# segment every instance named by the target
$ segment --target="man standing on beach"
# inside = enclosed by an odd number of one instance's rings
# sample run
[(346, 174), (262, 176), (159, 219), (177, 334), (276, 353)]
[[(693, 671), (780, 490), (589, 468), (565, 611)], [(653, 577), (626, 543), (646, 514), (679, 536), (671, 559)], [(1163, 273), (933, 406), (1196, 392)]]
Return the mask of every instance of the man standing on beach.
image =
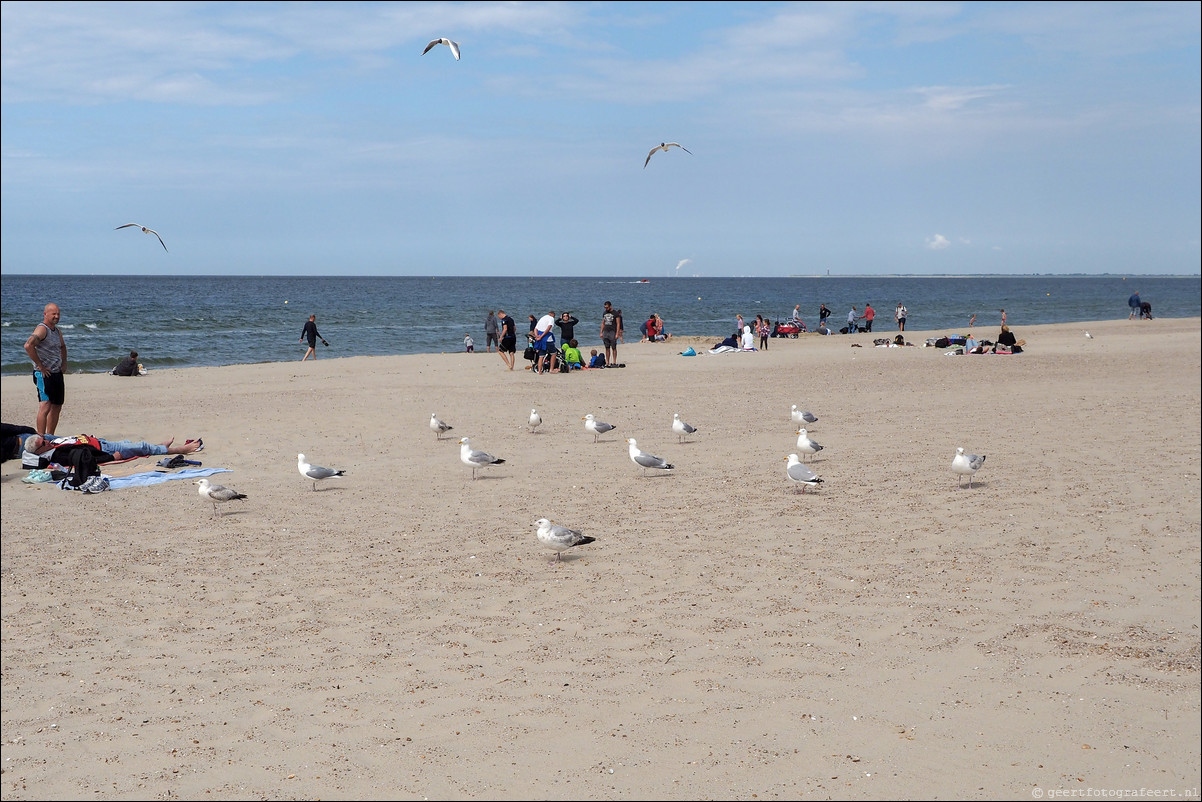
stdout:
[(67, 349), (61, 332), (56, 328), (62, 314), (56, 303), (49, 303), (44, 308), (43, 321), (37, 325), (23, 347), (34, 364), (33, 381), (37, 390), (39, 405), (36, 420), (36, 430), (38, 435), (54, 435), (65, 398), (64, 374), (67, 364)]
[(872, 332), (873, 322), (875, 315), (875, 310), (871, 307), (870, 303), (866, 303), (863, 318), (865, 321), (865, 332)]
[(487, 315), (484, 327), (486, 338), (486, 352), (491, 352), (491, 348), (494, 343), (499, 346), (499, 331), (497, 318), (491, 309)]
[(503, 310), (497, 310), (497, 317), (500, 328), (500, 338), (498, 346), (498, 352), (510, 371), (514, 370), (516, 355), (516, 332), (513, 318), (509, 317)]
[(904, 305), (900, 302), (898, 302), (895, 313), (895, 318), (897, 322), (899, 331), (905, 332), (905, 328), (908, 311)]
[(618, 326), (618, 318), (610, 301), (605, 301), (600, 330), (600, 336), (604, 347), (606, 364), (616, 364), (617, 356)]
[[(556, 348), (553, 329), (555, 322), (555, 315), (552, 311), (540, 317), (535, 326), (534, 346), (538, 356), (536, 371), (543, 374), (549, 370), (553, 372), (556, 368), (558, 352)], [(550, 354), (550, 361), (549, 366), (547, 358)]]
[(1130, 312), (1129, 319), (1135, 319), (1140, 316), (1141, 308), (1141, 301), (1139, 292), (1137, 291), (1130, 296), (1128, 301)]
[(857, 333), (858, 326), (856, 322), (859, 318), (856, 307), (853, 305), (847, 317), (847, 333), (850, 334)]

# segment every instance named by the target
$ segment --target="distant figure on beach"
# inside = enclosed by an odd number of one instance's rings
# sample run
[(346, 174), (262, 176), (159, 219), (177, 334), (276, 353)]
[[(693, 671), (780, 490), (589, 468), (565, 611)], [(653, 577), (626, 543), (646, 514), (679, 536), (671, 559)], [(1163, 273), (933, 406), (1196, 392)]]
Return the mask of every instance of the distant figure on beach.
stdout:
[(301, 336), (298, 342), (308, 339), (308, 348), (301, 361), (304, 361), (311, 356), (316, 360), (316, 353), (315, 348), (316, 342), (319, 338), (324, 346), (328, 347), (328, 343), (318, 332), (315, 321), (315, 315), (311, 314), (308, 320), (304, 325)]
[(847, 334), (857, 333), (858, 327), (856, 321), (861, 318), (857, 313), (857, 308), (853, 305), (848, 313), (846, 331)]
[(137, 351), (131, 350), (128, 356), (121, 360), (112, 372), (113, 375), (122, 376), (135, 376), (140, 375), (137, 361), (138, 355)]
[(34, 366), (33, 381), (37, 390), (39, 404), (36, 419), (37, 434), (54, 435), (65, 398), (64, 374), (68, 359), (66, 343), (57, 325), (61, 317), (60, 309), (56, 303), (48, 303), (44, 308), (43, 321), (37, 325), (23, 346)]
[(819, 317), (820, 322), (818, 327), (824, 328), (831, 312), (824, 304), (820, 304)]
[(474, 353), (474, 341), (470, 334), (471, 333), (465, 333), (464, 340), (465, 353)]
[(742, 333), (745, 327), (743, 316), (740, 313), (736, 315), (736, 332)]
[(1001, 309), (1001, 325), (1004, 329), (1007, 323), (1007, 317), (1005, 309)]
[(764, 318), (757, 314), (757, 326), (756, 331), (758, 335), (761, 350), (767, 350), (769, 338), (771, 334), (772, 328), (770, 320)]
[(907, 309), (899, 300), (895, 312), (895, 319), (896, 319), (899, 331), (904, 332), (908, 313)]
[(493, 310), (490, 310), (487, 315), (484, 327), (486, 338), (486, 352), (491, 352), (492, 345), (497, 344), (499, 350), (499, 326), (498, 321)]
[(498, 352), (510, 371), (514, 370), (516, 355), (516, 333), (514, 320), (502, 310), (497, 310), (497, 317), (500, 328), (500, 336), (498, 348)]
[(618, 317), (610, 301), (605, 301), (600, 326), (600, 336), (604, 350), (605, 364), (616, 364), (618, 336), (619, 329), (618, 324)]
[(1011, 353), (1015, 354), (1022, 353), (1025, 343), (1025, 339), (1018, 340), (1008, 326), (1003, 325), (994, 347), (994, 353)]
[(1152, 320), (1151, 305), (1149, 302), (1143, 301), (1140, 305), (1140, 319)]
[(661, 316), (657, 312), (653, 315), (656, 325), (656, 337), (658, 341), (668, 341), (672, 339), (672, 334), (666, 331), (666, 325)]
[(795, 305), (791, 318), (794, 324), (800, 327), (802, 323), (802, 319), (800, 311), (800, 304)]
[(870, 304), (866, 302), (863, 318), (865, 322), (865, 332), (872, 332), (873, 322), (875, 315), (875, 311)]
[(555, 323), (555, 313), (551, 311), (539, 318), (536, 323), (533, 344), (538, 356), (537, 364), (535, 369), (537, 373), (554, 372), (558, 363), (559, 353), (556, 346), (553, 328)]
[(188, 439), (183, 445), (174, 445), (174, 438), (162, 444), (152, 444), (146, 441), (116, 440), (111, 441), (97, 436), (84, 434), (67, 437), (40, 436), (35, 434), (27, 437), (22, 444), (23, 451), (35, 456), (54, 461), (52, 452), (59, 447), (82, 444), (88, 444), (111, 456), (112, 460), (117, 461), (149, 456), (184, 454), (190, 454), (203, 450), (203, 439)]
[(976, 318), (976, 317), (975, 313), (970, 316), (969, 324), (968, 324), (970, 329), (974, 326)]
[(1130, 296), (1128, 301), (1130, 313), (1129, 314), (1129, 319), (1135, 319), (1140, 315), (1141, 306), (1140, 293), (1137, 291)]

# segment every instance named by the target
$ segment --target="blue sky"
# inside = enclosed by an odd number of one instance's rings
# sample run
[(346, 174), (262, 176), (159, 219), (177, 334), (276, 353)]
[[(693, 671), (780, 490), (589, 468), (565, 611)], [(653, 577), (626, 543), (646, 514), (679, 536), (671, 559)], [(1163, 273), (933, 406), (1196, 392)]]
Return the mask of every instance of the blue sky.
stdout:
[[(1200, 5), (1196, 3), (554, 3), (2, 3), (0, 268), (6, 273), (306, 275), (729, 276), (1028, 273), (1199, 273), (1200, 207)], [(429, 40), (445, 36), (461, 44), (460, 62), (443, 45), (421, 54)], [(135, 229), (113, 230), (130, 221), (158, 230), (170, 251)], [(644, 168), (649, 149), (666, 140), (689, 148), (656, 153)]]

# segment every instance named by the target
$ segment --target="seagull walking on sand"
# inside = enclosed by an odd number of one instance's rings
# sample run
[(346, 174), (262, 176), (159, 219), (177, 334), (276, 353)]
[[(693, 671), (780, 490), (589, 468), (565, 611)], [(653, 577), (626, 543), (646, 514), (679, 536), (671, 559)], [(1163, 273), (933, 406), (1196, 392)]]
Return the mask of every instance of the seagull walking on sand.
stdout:
[(678, 434), (678, 442), (682, 442), (687, 435), (695, 433), (697, 429), (681, 419), (678, 413), (674, 413), (674, 418), (672, 426), (673, 431)]
[(441, 440), (444, 433), (453, 429), (454, 428), (441, 420), (437, 418), (435, 414), (431, 412), (429, 427), (435, 432), (437, 439)]
[(217, 504), (237, 500), (247, 499), (246, 495), (220, 485), (212, 485), (207, 478), (201, 478), (196, 483), (199, 487), (198, 492), (201, 497), (210, 500), (213, 504), (213, 515), (217, 517)]
[(595, 538), (585, 535), (579, 531), (553, 524), (543, 517), (532, 524), (537, 527), (537, 539), (544, 546), (557, 552), (554, 561), (562, 561), (562, 553), (570, 548), (595, 542)]
[(529, 419), (530, 430), (533, 434), (537, 428), (543, 423), (542, 419), (535, 409), (531, 409)]
[(594, 414), (590, 413), (582, 418), (585, 422), (585, 429), (594, 434), (594, 443), (598, 442), (599, 436), (616, 428), (614, 425), (596, 420)]
[(972, 486), (972, 477), (983, 465), (986, 458), (984, 455), (966, 454), (964, 448), (958, 447), (952, 463), (952, 471), (958, 475), (958, 488), (962, 486), (963, 477), (968, 475), (970, 490)]
[(808, 432), (805, 428), (801, 428), (798, 432), (797, 447), (800, 452), (807, 455), (814, 455), (819, 451), (824, 450), (822, 446), (808, 436)]
[(679, 144), (674, 142), (665, 143), (661, 142), (658, 146), (652, 148), (648, 154), (645, 161), (644, 168), (646, 167), (654, 153), (661, 150), (667, 154), (669, 148), (678, 147), (691, 155), (691, 151)]
[(472, 478), (477, 479), (476, 469), (504, 463), (505, 459), (497, 458), (482, 451), (472, 449), (468, 437), (462, 437), (459, 442), (461, 447), (461, 461), (466, 465), (472, 468)]
[(1088, 331), (1085, 331), (1084, 334), (1087, 339), (1093, 339), (1093, 335)]
[(154, 230), (136, 223), (130, 223), (115, 228), (114, 230), (120, 230), (129, 227), (135, 227), (140, 228), (141, 231), (146, 234), (152, 234), (156, 236), (166, 252), (168, 250), (160, 235)]
[(439, 44), (448, 46), (456, 61), (460, 60), (460, 48), (458, 43), (444, 37), (430, 41), (421, 54), (424, 55)]
[(802, 484), (800, 493), (804, 494), (806, 487), (816, 488), (823, 480), (813, 471), (807, 466), (800, 462), (797, 454), (791, 454), (786, 458), (787, 462), (786, 474), (789, 480)]
[(809, 411), (799, 409), (797, 405), (792, 405), (791, 418), (794, 423), (811, 424), (817, 422), (818, 418)]
[(629, 438), (627, 441), (629, 445), (629, 456), (632, 461), (643, 469), (643, 474), (645, 477), (647, 468), (652, 468), (664, 470), (673, 470), (675, 466), (658, 456), (641, 451), (637, 446), (635, 439)]
[(321, 480), (343, 476), (346, 472), (343, 470), (338, 470), (312, 465), (307, 462), (304, 453), (298, 454), (298, 470), (301, 475), (313, 481), (313, 489), (315, 492), (317, 482)]

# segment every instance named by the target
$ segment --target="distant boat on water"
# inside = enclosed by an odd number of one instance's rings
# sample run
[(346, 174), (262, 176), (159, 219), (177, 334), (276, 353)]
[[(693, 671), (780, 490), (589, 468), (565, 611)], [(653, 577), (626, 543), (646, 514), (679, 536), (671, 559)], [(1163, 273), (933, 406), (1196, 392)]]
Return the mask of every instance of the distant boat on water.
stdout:
[(648, 279), (642, 279), (637, 282), (638, 283), (650, 283), (650, 280)]

